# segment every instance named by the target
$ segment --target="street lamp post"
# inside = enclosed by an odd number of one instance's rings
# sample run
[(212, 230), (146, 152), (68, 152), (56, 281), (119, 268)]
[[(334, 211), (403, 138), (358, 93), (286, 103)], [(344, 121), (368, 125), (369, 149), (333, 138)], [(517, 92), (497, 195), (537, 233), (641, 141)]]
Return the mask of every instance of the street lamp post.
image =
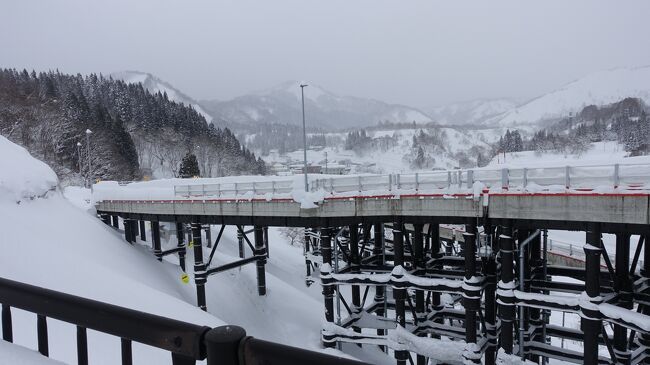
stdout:
[(90, 146), (90, 136), (93, 132), (89, 129), (85, 130), (86, 136), (87, 153), (88, 173), (88, 178), (87, 176), (89, 186), (92, 191), (92, 181), (93, 177), (92, 173), (91, 156), (90, 151), (91, 153)]
[(308, 186), (307, 163), (307, 147), (306, 126), (305, 119), (304, 96), (304, 87), (309, 86), (306, 84), (302, 84), (301, 82), (300, 86), (301, 90), (302, 102), (302, 110), (303, 132), (303, 136), (304, 158), (304, 165), (303, 169), (304, 173), (304, 182), (305, 192), (308, 192)]
[[(79, 142), (77, 142), (76, 147), (77, 145), (78, 163), (78, 168), (80, 176), (83, 176), (82, 171), (81, 151), (82, 144)], [(85, 178), (84, 180), (84, 185), (85, 183)]]

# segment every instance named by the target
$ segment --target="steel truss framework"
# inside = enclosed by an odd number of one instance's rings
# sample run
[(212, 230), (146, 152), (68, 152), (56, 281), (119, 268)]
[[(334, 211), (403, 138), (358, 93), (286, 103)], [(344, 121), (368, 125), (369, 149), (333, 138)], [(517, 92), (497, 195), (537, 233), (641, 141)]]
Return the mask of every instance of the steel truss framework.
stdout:
[[(139, 232), (145, 240), (143, 220), (152, 221), (152, 249), (159, 261), (166, 254), (178, 254), (180, 265), (184, 267), (185, 245), (183, 234), (178, 234), (178, 248), (166, 251), (160, 250), (159, 222), (176, 222), (179, 232), (188, 224), (191, 228), (195, 262), (194, 267), (198, 306), (205, 310), (205, 283), (209, 275), (250, 263), (256, 263), (259, 295), (266, 293), (264, 267), (268, 253), (268, 226), (306, 227), (304, 251), (306, 260), (307, 286), (319, 279), (323, 288), (326, 323), (321, 331), (324, 346), (334, 347), (339, 343), (355, 343), (361, 346), (376, 346), (394, 355), (398, 365), (410, 363), (424, 365), (430, 357), (446, 362), (496, 364), (498, 349), (539, 363), (551, 358), (583, 364), (629, 364), (650, 363), (650, 248), (644, 243), (650, 235), (650, 226), (558, 221), (414, 217), (330, 218), (287, 219), (251, 217), (173, 216), (123, 213), (125, 238), (132, 243)], [(546, 256), (547, 229), (561, 229), (585, 232), (584, 248), (586, 261), (582, 269), (547, 264)], [(226, 224), (237, 226), (241, 260), (218, 267), (209, 266)], [(218, 224), (222, 227), (207, 261), (203, 259), (201, 224)], [(550, 313), (554, 311), (579, 314), (581, 321), (580, 330), (549, 324)], [(551, 337), (583, 342), (583, 352), (570, 350), (551, 345)], [(462, 224), (465, 229), (461, 240), (444, 233), (444, 224)], [(602, 243), (602, 233), (616, 234), (616, 253), (608, 253)], [(457, 349), (463, 356), (454, 360), (437, 358), (440, 347)], [(118, 215), (99, 212), (105, 223), (118, 227)], [(631, 261), (630, 242), (632, 234), (640, 237)], [(244, 243), (252, 249), (253, 257), (244, 258)], [(556, 276), (573, 278), (571, 282), (552, 280)], [(246, 236), (253, 232), (254, 243)], [(615, 254), (615, 262), (610, 261), (610, 254)], [(244, 226), (254, 227), (247, 231)]]

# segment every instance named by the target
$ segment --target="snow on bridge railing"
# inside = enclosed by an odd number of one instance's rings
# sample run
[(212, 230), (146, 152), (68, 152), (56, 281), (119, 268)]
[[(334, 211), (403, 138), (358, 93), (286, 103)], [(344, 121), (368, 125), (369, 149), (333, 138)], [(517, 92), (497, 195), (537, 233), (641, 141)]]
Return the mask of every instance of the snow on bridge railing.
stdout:
[[(403, 174), (355, 175), (333, 176), (322, 178), (312, 178), (308, 188), (312, 192), (322, 191), (333, 194), (357, 192), (391, 192), (408, 190), (425, 191), (445, 190), (449, 192), (474, 188), (474, 182), (480, 182), (486, 189), (535, 192), (540, 191), (588, 190), (605, 191), (619, 188), (635, 190), (645, 188), (650, 181), (650, 164), (616, 164), (608, 165), (558, 166), (543, 167), (494, 169), (490, 168), (423, 172)], [(284, 178), (252, 182), (236, 182), (208, 184), (174, 185), (174, 196), (186, 198), (212, 196), (218, 197), (248, 194), (258, 195), (273, 194), (291, 194), (295, 188), (294, 180)]]

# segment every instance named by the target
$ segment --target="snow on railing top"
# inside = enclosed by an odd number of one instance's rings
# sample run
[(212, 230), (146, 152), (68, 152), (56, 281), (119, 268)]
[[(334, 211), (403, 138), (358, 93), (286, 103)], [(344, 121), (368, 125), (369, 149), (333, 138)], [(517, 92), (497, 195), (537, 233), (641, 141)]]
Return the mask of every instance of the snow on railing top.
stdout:
[(377, 196), (398, 196), (408, 194), (467, 194), (478, 196), (484, 193), (554, 193), (590, 191), (600, 193), (647, 191), (650, 187), (650, 163), (640, 164), (595, 165), (492, 169), (482, 168), (465, 170), (433, 171), (403, 174), (327, 175), (309, 174), (309, 192), (304, 192), (304, 181), (302, 176), (236, 176), (217, 178), (154, 180), (127, 184), (107, 181), (96, 184), (93, 191), (94, 202), (105, 200), (158, 200), (181, 199), (260, 199), (289, 198), (307, 206), (328, 197)]
[[(422, 191), (443, 190), (447, 192), (474, 189), (477, 181), (485, 188), (492, 190), (508, 190), (535, 192), (542, 191), (564, 191), (568, 189), (606, 191), (619, 188), (626, 189), (643, 189), (650, 181), (650, 164), (617, 164), (613, 165), (602, 165), (491, 169), (485, 168), (462, 170), (435, 171), (404, 174), (354, 175), (330, 176), (322, 178), (312, 176), (309, 186), (309, 192), (323, 191), (334, 195), (338, 194), (358, 192), (381, 192), (390, 193), (408, 190)], [(202, 184), (174, 186), (174, 196), (187, 198), (210, 196), (222, 197), (237, 196), (249, 193), (254, 195), (277, 194), (291, 194), (295, 188), (294, 180), (283, 180), (234, 182), (210, 184)]]

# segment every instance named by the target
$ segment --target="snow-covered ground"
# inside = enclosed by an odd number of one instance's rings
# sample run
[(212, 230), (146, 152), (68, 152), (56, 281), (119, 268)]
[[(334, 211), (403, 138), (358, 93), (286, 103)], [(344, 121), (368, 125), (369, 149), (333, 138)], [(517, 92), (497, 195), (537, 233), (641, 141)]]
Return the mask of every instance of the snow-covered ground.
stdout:
[[(147, 242), (134, 245), (126, 243), (119, 232), (105, 225), (94, 216), (93, 208), (89, 207), (89, 191), (78, 188), (67, 188), (64, 194), (56, 189), (56, 179), (51, 169), (5, 139), (0, 139), (0, 150), (6, 153), (0, 161), (5, 164), (10, 161), (21, 167), (21, 172), (8, 177), (2, 176), (0, 194), (0, 229), (3, 233), (0, 250), (14, 253), (0, 257), (0, 277), (6, 278), (193, 323), (215, 327), (226, 323), (243, 325), (250, 335), (299, 347), (322, 351), (320, 344), (320, 332), (323, 313), (320, 292), (317, 284), (308, 289), (304, 285), (304, 260), (301, 249), (288, 245), (276, 230), (270, 230), (271, 247), (267, 273), (268, 294), (261, 298), (257, 294), (254, 266), (250, 265), (210, 277), (207, 284), (207, 314), (196, 307), (194, 284), (183, 284), (176, 257), (169, 256), (161, 263), (155, 260)], [(35, 363), (52, 363), (38, 355), (19, 346), (36, 349), (36, 315), (12, 308), (15, 345), (0, 345), (0, 359), (22, 359), (11, 363)], [(48, 319), (50, 357), (68, 363), (76, 363), (76, 330), (74, 325)], [(97, 364), (114, 364), (120, 361), (119, 339), (90, 330), (88, 336), (90, 362)], [(169, 353), (148, 346), (133, 344), (134, 363), (169, 363)], [(228, 229), (213, 262), (218, 264), (236, 260), (234, 231)], [(386, 357), (380, 354), (365, 354), (356, 352), (358, 356)], [(173, 235), (165, 244), (175, 246), (176, 239)], [(194, 260), (189, 249), (187, 259), (190, 263)], [(337, 350), (326, 350), (343, 356)], [(15, 169), (1, 169), (13, 173)]]

